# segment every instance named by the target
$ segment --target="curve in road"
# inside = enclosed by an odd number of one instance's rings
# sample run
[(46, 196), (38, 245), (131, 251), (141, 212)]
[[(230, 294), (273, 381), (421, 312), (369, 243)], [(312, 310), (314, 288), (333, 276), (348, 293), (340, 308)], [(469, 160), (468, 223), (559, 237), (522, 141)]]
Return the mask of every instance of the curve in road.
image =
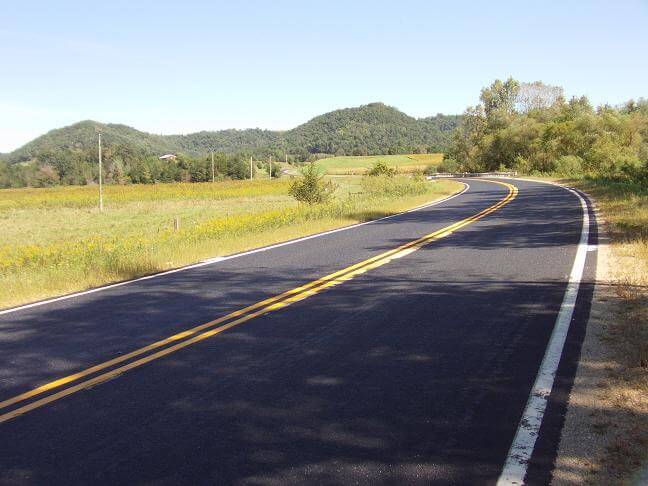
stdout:
[[(477, 482), (498, 479), (560, 309), (578, 246), (582, 219), (578, 197), (559, 188), (526, 181), (512, 181), (515, 187), (497, 181), (469, 180), (470, 189), (455, 199), (345, 231), (327, 234), (245, 256), (0, 315), (1, 419), (0, 480), (17, 482), (225, 482)], [(529, 477), (547, 478), (565, 400), (550, 400), (529, 469)], [(587, 285), (580, 291), (553, 395), (558, 399), (568, 389), (588, 309)], [(592, 274), (592, 257), (587, 256), (586, 278)]]

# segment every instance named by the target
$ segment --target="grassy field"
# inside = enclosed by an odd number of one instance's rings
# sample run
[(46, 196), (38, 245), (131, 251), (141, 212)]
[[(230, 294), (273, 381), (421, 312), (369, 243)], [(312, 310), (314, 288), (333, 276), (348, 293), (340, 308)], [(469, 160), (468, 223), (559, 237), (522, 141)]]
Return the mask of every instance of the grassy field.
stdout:
[[(360, 177), (334, 177), (338, 187), (335, 201), (324, 206), (308, 207), (298, 205), (287, 193), (290, 182), (288, 178), (268, 180), (117, 186), (106, 186), (103, 214), (96, 209), (97, 186), (0, 190), (0, 224), (2, 228), (0, 247), (0, 308), (180, 266), (215, 256), (223, 255), (394, 213), (446, 195), (459, 189), (459, 184), (448, 181), (422, 183), (423, 190), (399, 197), (361, 193), (365, 190)], [(174, 218), (180, 220), (180, 230), (174, 231)]]
[(432, 154), (383, 155), (375, 156), (354, 156), (334, 157), (322, 159), (317, 162), (328, 174), (345, 175), (356, 175), (363, 174), (379, 160), (383, 161), (400, 172), (412, 172), (425, 169), (429, 165), (439, 165), (443, 158), (443, 154), (437, 153)]

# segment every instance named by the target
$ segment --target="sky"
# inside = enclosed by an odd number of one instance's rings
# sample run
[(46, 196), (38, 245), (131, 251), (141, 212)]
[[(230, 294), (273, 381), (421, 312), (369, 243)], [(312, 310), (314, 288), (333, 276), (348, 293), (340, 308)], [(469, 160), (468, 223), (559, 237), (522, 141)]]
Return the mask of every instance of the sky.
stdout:
[(52, 129), (86, 119), (125, 124), (153, 133), (182, 133), (229, 128), (289, 129), (327, 111), (381, 101), (417, 118), (441, 113), (456, 114), (477, 103), (480, 89), (495, 80), (511, 76), (520, 81), (541, 81), (563, 87), (567, 96), (586, 94), (594, 104), (619, 104), (631, 98), (648, 97), (648, 1), (530, 1), (526, 2), (400, 1), (243, 1), (60, 1), (0, 0), (0, 152), (7, 152)]

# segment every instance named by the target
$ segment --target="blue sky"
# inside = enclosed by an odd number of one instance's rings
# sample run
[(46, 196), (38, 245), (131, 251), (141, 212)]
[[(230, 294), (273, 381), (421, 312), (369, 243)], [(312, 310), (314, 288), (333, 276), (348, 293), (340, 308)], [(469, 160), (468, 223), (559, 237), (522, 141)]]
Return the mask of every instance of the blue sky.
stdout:
[(595, 103), (616, 104), (648, 94), (648, 1), (587, 2), (567, 1), (519, 2), (347, 1), (157, 1), (115, 0), (99, 2), (3, 0), (0, 28), (0, 151), (8, 151), (49, 130), (84, 119), (123, 123), (154, 133), (186, 133), (203, 129), (259, 127), (273, 129), (288, 129), (326, 111), (380, 100), (413, 116), (462, 112), (468, 104), (476, 104), (480, 89), (496, 78), (513, 77), (522, 81), (538, 80), (563, 86), (567, 95), (585, 94)]

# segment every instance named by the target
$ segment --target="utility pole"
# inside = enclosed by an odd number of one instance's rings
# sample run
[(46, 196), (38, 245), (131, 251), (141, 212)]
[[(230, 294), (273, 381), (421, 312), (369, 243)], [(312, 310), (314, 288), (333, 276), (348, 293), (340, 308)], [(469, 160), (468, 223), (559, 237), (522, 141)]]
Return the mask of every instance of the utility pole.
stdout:
[(253, 178), (253, 159), (251, 155), (250, 157), (250, 180), (254, 179)]
[(213, 184), (215, 182), (215, 178), (214, 159), (214, 153), (215, 152), (211, 151), (211, 164), (212, 180)]
[(269, 159), (269, 174), (271, 180), (272, 178), (272, 156), (270, 156)]
[(285, 163), (288, 164), (288, 156), (286, 151), (285, 156)]
[(98, 146), (99, 168), (99, 210), (103, 212), (103, 189), (102, 166), (102, 155), (101, 136), (101, 132), (98, 135)]

